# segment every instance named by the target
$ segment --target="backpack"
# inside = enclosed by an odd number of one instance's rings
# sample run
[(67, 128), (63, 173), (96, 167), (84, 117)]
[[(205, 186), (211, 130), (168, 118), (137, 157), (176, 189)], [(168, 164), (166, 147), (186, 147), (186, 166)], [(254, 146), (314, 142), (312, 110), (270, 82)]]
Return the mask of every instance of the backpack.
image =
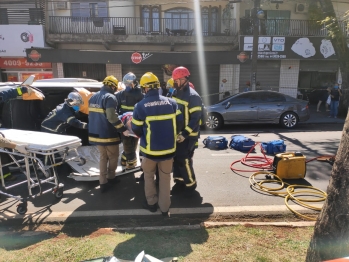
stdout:
[(203, 140), (203, 144), (206, 145), (204, 146), (210, 149), (220, 150), (225, 149), (227, 148), (228, 140), (223, 136), (209, 136)]
[(242, 135), (233, 135), (232, 137), (231, 135), (231, 140), (229, 144), (230, 148), (232, 148), (236, 150), (246, 152), (250, 150), (255, 144), (255, 141)]
[(265, 142), (261, 143), (261, 146), (263, 150), (266, 154), (270, 154), (271, 155), (285, 152), (286, 150), (286, 145), (285, 145), (283, 140), (274, 140), (264, 143)]

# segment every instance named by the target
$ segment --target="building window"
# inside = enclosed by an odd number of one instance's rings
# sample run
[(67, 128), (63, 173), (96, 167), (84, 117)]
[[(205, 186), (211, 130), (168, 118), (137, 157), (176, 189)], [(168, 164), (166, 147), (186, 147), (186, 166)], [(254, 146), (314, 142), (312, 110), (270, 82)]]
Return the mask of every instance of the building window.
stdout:
[(171, 30), (176, 30), (180, 29), (187, 30), (191, 30), (195, 28), (194, 13), (192, 10), (183, 8), (179, 8), (177, 9), (172, 9), (165, 12), (165, 27)]
[(6, 8), (0, 8), (0, 24), (9, 24), (7, 10)]
[(203, 35), (210, 35), (214, 34), (218, 32), (218, 8), (214, 7), (212, 8), (204, 7), (202, 10), (202, 21)]
[(77, 19), (80, 18), (86, 18), (93, 17), (91, 18), (100, 17), (108, 17), (108, 13), (107, 4), (106, 2), (100, 2), (96, 3), (92, 2), (85, 2), (81, 3), (77, 2), (73, 2), (72, 1), (71, 6), (72, 17)]
[(142, 25), (144, 31), (149, 33), (154, 32), (160, 32), (160, 11), (158, 7), (152, 7), (144, 6), (142, 9), (141, 17)]

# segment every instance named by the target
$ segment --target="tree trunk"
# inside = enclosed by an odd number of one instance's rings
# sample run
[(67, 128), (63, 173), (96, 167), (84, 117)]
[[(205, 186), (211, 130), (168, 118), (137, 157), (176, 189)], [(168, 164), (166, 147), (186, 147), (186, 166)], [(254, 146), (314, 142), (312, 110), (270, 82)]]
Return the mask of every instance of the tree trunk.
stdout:
[(349, 149), (349, 113), (346, 118), (339, 147), (333, 167), (329, 184), (327, 190), (328, 196), (325, 202), (317, 220), (312, 238), (307, 253), (306, 262), (317, 262), (347, 256), (349, 255)]
[(347, 256), (349, 255), (349, 149), (349, 113), (346, 118), (339, 147), (333, 167), (329, 184), (327, 190), (328, 196), (325, 202), (317, 220), (312, 238), (307, 253), (306, 262), (317, 262)]

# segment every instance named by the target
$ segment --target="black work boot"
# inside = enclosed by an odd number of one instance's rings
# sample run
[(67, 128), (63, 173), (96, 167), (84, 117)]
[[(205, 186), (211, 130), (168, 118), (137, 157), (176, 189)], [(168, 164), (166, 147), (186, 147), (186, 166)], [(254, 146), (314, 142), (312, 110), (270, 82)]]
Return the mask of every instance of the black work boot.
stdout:
[(194, 195), (196, 187), (197, 187), (197, 184), (194, 185), (190, 187), (185, 188), (184, 193), (184, 197), (189, 198), (190, 198)]
[(141, 176), (136, 178), (136, 182), (139, 182), (144, 181), (144, 173), (143, 173), (140, 175)]
[(147, 202), (147, 200), (146, 200), (142, 203), (143, 207), (143, 208), (147, 209), (151, 212), (153, 212), (153, 213), (157, 211), (157, 203), (153, 205), (149, 205)]
[(100, 184), (100, 189), (101, 193), (105, 193), (110, 187), (110, 184), (108, 183), (104, 184)]
[(116, 177), (112, 179), (106, 179), (109, 181), (107, 182), (113, 185), (116, 184), (120, 182), (120, 179), (117, 177)]
[(176, 194), (178, 194), (182, 192), (186, 189), (185, 184), (180, 182), (176, 182), (174, 186), (173, 186), (171, 191), (171, 195)]

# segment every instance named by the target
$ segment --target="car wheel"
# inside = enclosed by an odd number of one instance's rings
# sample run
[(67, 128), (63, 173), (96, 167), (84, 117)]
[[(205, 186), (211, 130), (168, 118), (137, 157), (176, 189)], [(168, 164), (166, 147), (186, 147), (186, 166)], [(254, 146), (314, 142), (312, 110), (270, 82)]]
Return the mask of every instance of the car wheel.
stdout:
[(221, 128), (223, 124), (223, 119), (219, 114), (213, 113), (211, 114), (209, 114), (206, 121), (206, 127), (210, 129), (217, 130)]
[(287, 112), (283, 114), (280, 119), (280, 123), (283, 127), (288, 128), (294, 128), (298, 123), (298, 117), (295, 113), (291, 112)]

